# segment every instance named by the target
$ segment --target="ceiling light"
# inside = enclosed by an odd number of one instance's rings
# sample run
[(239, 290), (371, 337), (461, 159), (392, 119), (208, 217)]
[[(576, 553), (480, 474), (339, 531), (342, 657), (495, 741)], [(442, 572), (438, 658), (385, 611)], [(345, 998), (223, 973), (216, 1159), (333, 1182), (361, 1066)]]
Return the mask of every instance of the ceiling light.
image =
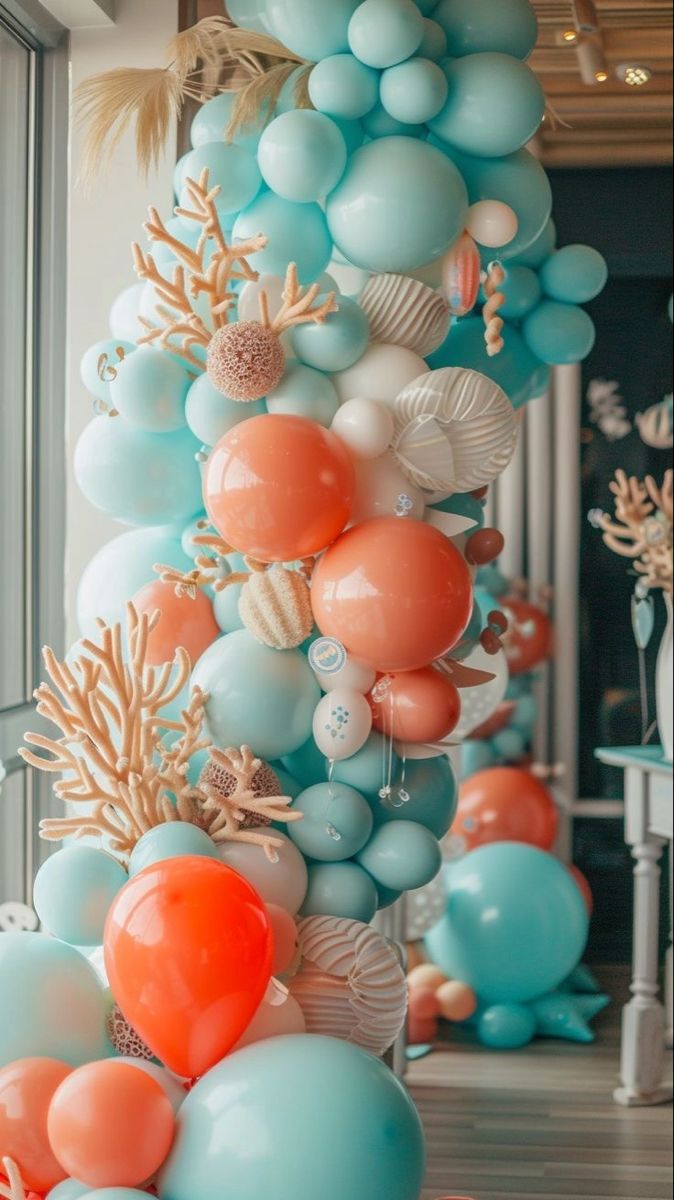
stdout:
[(650, 68), (642, 65), (634, 64), (623, 64), (617, 68), (617, 75), (624, 83), (631, 87), (639, 87), (645, 85), (652, 79), (653, 73)]
[(569, 28), (564, 31), (562, 35), (563, 41), (568, 44), (572, 45), (577, 43), (579, 39), (579, 35), (576, 29)]
[(595, 72), (595, 78), (598, 83), (606, 83), (609, 78), (609, 74), (606, 70), (602, 69)]

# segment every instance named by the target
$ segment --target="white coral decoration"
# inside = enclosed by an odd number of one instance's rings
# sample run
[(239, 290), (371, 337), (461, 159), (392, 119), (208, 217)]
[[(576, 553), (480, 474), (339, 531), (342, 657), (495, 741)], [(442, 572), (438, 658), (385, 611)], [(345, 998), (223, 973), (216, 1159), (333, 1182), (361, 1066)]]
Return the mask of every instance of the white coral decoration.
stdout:
[(628, 418), (628, 413), (623, 400), (618, 382), (596, 379), (590, 382), (587, 393), (587, 398), (590, 410), (589, 421), (598, 427), (601, 433), (611, 442), (622, 440), (632, 431), (632, 425)]

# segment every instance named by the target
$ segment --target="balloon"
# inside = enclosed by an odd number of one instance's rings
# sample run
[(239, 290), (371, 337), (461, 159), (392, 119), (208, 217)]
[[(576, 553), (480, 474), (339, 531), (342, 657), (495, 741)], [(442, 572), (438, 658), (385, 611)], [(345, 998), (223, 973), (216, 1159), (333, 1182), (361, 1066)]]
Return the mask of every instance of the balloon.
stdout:
[(549, 854), (528, 845), (502, 842), (484, 846), (450, 865), (447, 882), (449, 893), (445, 917), (425, 936), (429, 955), (450, 977), (459, 978), (473, 988), (485, 1004), (522, 1003), (553, 990), (578, 963), (586, 944), (589, 918), (582, 898), (566, 867)]
[(508, 264), (505, 280), (499, 289), (505, 297), (505, 302), (499, 311), (501, 316), (508, 320), (518, 321), (526, 317), (540, 301), (542, 293), (538, 277), (534, 271), (526, 267)]
[(461, 765), (460, 774), (462, 781), (471, 777), (474, 773), (491, 766), (497, 761), (491, 745), (480, 741), (465, 742), (461, 747)]
[(376, 672), (371, 668), (345, 655), (339, 644), (329, 639), (319, 639), (310, 647), (309, 660), (318, 682), (324, 692), (332, 692), (338, 689), (347, 689), (365, 694), (371, 690), (376, 678)]
[(204, 495), (210, 519), (219, 531), (237, 550), (267, 562), (283, 562), (312, 556), (325, 548), (341, 531), (349, 519), (353, 492), (353, 470), (349, 456), (339, 440), (327, 430), (304, 418), (269, 414), (249, 420), (226, 435), (213, 451), (207, 464), (204, 479)]
[(494, 1049), (507, 1050), (517, 1049), (529, 1044), (536, 1033), (536, 1019), (531, 1009), (520, 1004), (509, 1004), (507, 1005), (495, 1005), (485, 1010), (480, 1017), (478, 1027), (478, 1036), (482, 1044)]
[(440, 1015), (440, 1009), (436, 994), (432, 989), (416, 987), (410, 990), (409, 1005), (409, 1016), (412, 1020), (419, 1021), (437, 1019)]
[(314, 0), (267, 0), (266, 13), (272, 31), (282, 44), (299, 56), (313, 62), (348, 50), (348, 29), (350, 19), (360, 0), (330, 0), (330, 4), (317, 6)]
[(264, 192), (240, 214), (234, 225), (232, 235), (233, 241), (246, 240), (259, 234), (263, 229), (270, 242), (266, 248), (255, 254), (255, 269), (262, 273), (285, 275), (288, 263), (295, 262), (301, 284), (311, 284), (325, 271), (331, 258), (332, 244), (322, 209), (316, 204), (297, 204), (269, 192)]
[(255, 416), (264, 414), (266, 410), (264, 401), (254, 401), (243, 404), (227, 398), (213, 386), (208, 375), (204, 373), (193, 382), (188, 392), (186, 402), (186, 419), (190, 429), (196, 438), (207, 446), (212, 447), (233, 428), (243, 421)]
[(335, 763), (332, 772), (333, 782), (346, 784), (367, 796), (375, 796), (384, 784), (389, 768), (389, 756), (390, 758), (390, 769), (393, 774), (398, 767), (398, 757), (382, 736), (373, 730), (363, 748), (350, 758)]
[(291, 915), (295, 915), (301, 907), (307, 892), (307, 866), (300, 852), (285, 834), (276, 829), (273, 836), (282, 844), (276, 849), (280, 861), (272, 863), (259, 846), (242, 842), (226, 842), (220, 845), (219, 852), (221, 859), (236, 872), (248, 880), (267, 904), (274, 904), (284, 909)]
[(324, 59), (313, 68), (309, 78), (309, 94), (311, 101), (319, 112), (342, 119), (357, 120), (370, 112), (378, 101), (379, 91), (379, 73), (367, 66), (350, 54), (339, 54)]
[(110, 1059), (111, 1064), (116, 1065), (120, 1064), (134, 1067), (144, 1072), (158, 1083), (167, 1096), (173, 1110), (177, 1114), (186, 1097), (186, 1091), (182, 1083), (180, 1082), (163, 1067), (145, 1059), (127, 1056), (121, 1056)]
[(443, 28), (437, 21), (426, 18), (424, 22), (424, 37), (418, 52), (420, 56), (439, 64), (447, 55), (447, 38)]
[(534, 249), (545, 232), (544, 258), (550, 253), (549, 238), (555, 239), (556, 234), (549, 220), (552, 209), (552, 190), (550, 180), (540, 162), (527, 149), (521, 149), (514, 154), (496, 158), (480, 158), (469, 152), (461, 154), (455, 147), (444, 149), (464, 178), (471, 207), (482, 201), (498, 201), (510, 207), (517, 215), (518, 227), (517, 236), (506, 244), (489, 250), (489, 255), (507, 261), (514, 259), (521, 265), (538, 267), (543, 260), (535, 261), (540, 251)]
[(218, 849), (208, 834), (197, 826), (181, 820), (176, 820), (161, 824), (149, 830), (139, 839), (131, 853), (129, 864), (129, 876), (133, 877), (149, 866), (168, 859), (192, 856), (218, 858)]
[[(206, 168), (209, 172), (209, 187), (222, 189), (216, 198), (216, 206), (221, 214), (236, 214), (253, 202), (260, 190), (262, 179), (254, 152), (232, 142), (217, 141), (203, 144), (189, 153), (183, 163), (183, 179), (197, 181)], [(190, 204), (189, 196), (181, 196), (181, 203), (189, 210)]]
[(308, 859), (319, 862), (340, 862), (351, 858), (365, 846), (371, 835), (373, 827), (372, 811), (364, 798), (354, 789), (338, 783), (319, 783), (301, 793), (293, 803), (292, 810), (303, 813), (303, 819), (289, 826), (290, 837)]
[(317, 746), (313, 736), (296, 751), (283, 757), (283, 762), (288, 771), (302, 783), (305, 788), (316, 782), (323, 782), (327, 777), (328, 762)]
[(174, 584), (156, 579), (140, 590), (133, 598), (133, 604), (139, 615), (146, 614), (150, 617), (155, 611), (159, 611), (159, 619), (149, 634), (147, 645), (147, 661), (150, 665), (159, 666), (172, 661), (179, 647), (186, 650), (191, 662), (195, 663), (220, 634), (213, 612), (213, 605), (210, 598), (198, 589), (193, 597), (184, 593), (178, 594)]
[(321, 559), (313, 575), (312, 604), (317, 623), (324, 634), (338, 638), (355, 658), (382, 671), (414, 670), (445, 654), (460, 637), (470, 618), (472, 603), (470, 577), (464, 560), (444, 536), (429, 526), (413, 520), (386, 517), (367, 522), (343, 534)]
[(418, 49), (424, 36), (424, 24), (420, 12), (412, 0), (364, 0), (357, 9), (349, 25), (348, 34), (351, 50), (360, 61), (379, 69), (390, 67), (409, 59)]
[(588, 912), (591, 916), (594, 910), (594, 898), (590, 884), (583, 872), (577, 866), (570, 866), (569, 870), (580, 891), (587, 908)]
[(272, 970), (273, 976), (280, 976), (290, 969), (296, 957), (298, 948), (298, 933), (296, 924), (292, 916), (282, 907), (272, 904), (267, 904), (267, 909), (273, 933), (274, 955)]
[(333, 381), (342, 403), (353, 399), (368, 399), (392, 405), (402, 389), (428, 371), (427, 363), (413, 351), (393, 345), (372, 344), (356, 365), (335, 375)]
[(338, 411), (338, 400), (336, 390), (328, 377), (317, 370), (298, 362), (290, 361), (279, 385), (268, 394), (266, 402), (268, 411), (273, 414), (304, 417), (329, 429)]
[(318, 704), (313, 718), (313, 735), (317, 745), (322, 754), (331, 761), (349, 758), (360, 750), (367, 740), (372, 728), (372, 712), (368, 703), (362, 693), (345, 688), (339, 688), (329, 692)]
[(49, 933), (65, 942), (79, 946), (96, 946), (102, 943), (105, 920), (110, 904), (127, 879), (127, 873), (119, 862), (110, 855), (95, 847), (68, 845), (52, 854), (40, 867), (35, 880), (33, 898), (34, 906), (42, 924)]
[[(253, 122), (238, 129), (232, 137), (227, 136), (237, 97), (236, 92), (225, 92), (217, 95), (199, 106), (191, 124), (190, 134), (192, 146), (196, 149), (208, 143), (231, 141), (255, 153), (260, 139), (264, 115), (262, 111)], [(229, 0), (228, 8), (233, 20), (242, 27), (248, 27), (247, 22), (237, 19), (231, 12), (234, 3), (238, 3), (239, 8), (250, 7), (251, 0)], [(260, 4), (264, 7), (265, 0), (252, 0), (256, 4)], [(198, 226), (199, 234), (202, 226)], [(193, 223), (185, 222), (188, 226)]]
[(88, 349), (81, 360), (80, 375), (82, 382), (90, 393), (110, 409), (110, 387), (118, 372), (120, 366), (127, 356), (136, 351), (136, 344), (118, 339), (106, 339), (96, 343)]
[[(557, 234), (556, 227), (553, 221), (549, 219), (536, 239), (525, 249), (518, 252), (516, 258), (517, 264), (528, 267), (534, 270), (538, 270), (549, 256), (554, 252), (557, 241)], [(526, 153), (521, 150), (520, 155)]]
[(475, 993), (466, 985), (457, 981), (448, 981), (441, 984), (437, 992), (437, 998), (441, 1014), (445, 1020), (456, 1022), (463, 1022), (468, 1020), (476, 1014), (478, 1003)]
[(72, 1069), (69, 1065), (50, 1058), (26, 1058), (11, 1063), (0, 1071), (0, 1159), (9, 1158), (16, 1164), (26, 1187), (46, 1191), (64, 1179), (65, 1172), (51, 1150), (47, 1134), (47, 1114), (53, 1094)]
[(457, 57), (490, 51), (505, 54), (524, 59), (528, 57), (536, 44), (538, 28), (536, 14), (529, 0), (500, 0), (496, 6), (489, 0), (441, 0), (434, 13), (434, 18), (442, 27), (447, 35), (449, 56)]
[(159, 1181), (160, 1194), (175, 1200), (222, 1200), (223, 1179), (235, 1200), (258, 1200), (273, 1196), (275, 1200), (346, 1200), (367, 1195), (368, 1200), (418, 1200), (425, 1168), (422, 1127), (418, 1115), (405, 1089), (385, 1065), (359, 1048), (336, 1039), (305, 1035), (278, 1039), (235, 1053), (196, 1085), (183, 1107), (177, 1140)]
[(322, 113), (311, 110), (297, 110), (280, 115), (268, 125), (261, 138), (258, 153), (258, 160), (263, 178), (272, 191), (290, 201), (305, 203), (323, 199), (339, 182), (344, 172), (347, 160), (346, 142), (337, 125)]
[(472, 534), (467, 540), (465, 548), (465, 556), (469, 564), (482, 566), (490, 563), (499, 558), (505, 547), (505, 538), (499, 530), (492, 528), (484, 528)]
[(431, 743), (440, 741), (449, 736), (459, 720), (461, 705), (458, 690), (448, 677), (433, 667), (426, 667), (391, 676), (381, 694), (375, 689), (371, 699), (375, 728), (397, 741), (413, 743)]
[(530, 397), (532, 379), (540, 365), (515, 327), (507, 324), (504, 334), (505, 345), (500, 354), (490, 358), (487, 353), (484, 336), (484, 323), (480, 317), (467, 317), (453, 325), (449, 335), (442, 347), (428, 358), (428, 363), (434, 370), (450, 366), (458, 366), (479, 372), (499, 385), (508, 396), (515, 408), (521, 407)]
[(306, 1023), (301, 1007), (293, 997), (272, 981), (268, 993), (244, 1034), (235, 1047), (236, 1052), (248, 1046), (274, 1038), (306, 1034)]
[(458, 799), (458, 785), (452, 765), (443, 754), (437, 757), (412, 760), (394, 765), (391, 777), (391, 790), (388, 796), (378, 797), (373, 803), (376, 824), (393, 821), (410, 821), (425, 827), (439, 840), (443, 838), (450, 828), (456, 814)]
[(109, 327), (112, 338), (118, 341), (124, 341), (134, 344), (146, 332), (139, 320), (139, 315), (142, 298), (145, 292), (146, 283), (140, 282), (125, 289), (114, 301), (109, 314)]
[(553, 300), (571, 304), (582, 304), (592, 300), (603, 290), (608, 279), (608, 267), (606, 261), (601, 254), (590, 246), (580, 245), (569, 245), (551, 255), (543, 265), (540, 274), (540, 281), (544, 293)]
[(442, 260), (442, 291), (454, 316), (464, 316), (474, 308), (479, 294), (481, 274), (481, 262), (478, 248), (470, 234), (465, 232)]
[(580, 362), (590, 354), (596, 339), (596, 330), (591, 318), (581, 307), (545, 300), (535, 308), (525, 320), (523, 328), (524, 338), (532, 353), (542, 361), (550, 365), (562, 365)]
[(439, 844), (434, 835), (424, 826), (408, 821), (391, 821), (376, 828), (366, 847), (358, 856), (358, 862), (372, 877), (376, 883), (395, 890), (405, 891), (419, 888), (430, 882), (439, 872), (442, 860)]
[(301, 911), (302, 916), (331, 915), (361, 921), (365, 924), (369, 924), (378, 908), (377, 888), (371, 876), (357, 864), (353, 862), (311, 864), (309, 868), (308, 890)]
[(467, 852), (490, 842), (520, 842), (536, 846), (544, 850), (552, 850), (558, 829), (558, 813), (553, 799), (548, 790), (528, 771), (504, 767), (479, 772), (463, 783), (460, 790), (458, 812), (451, 832), (463, 838)]
[[(167, 1067), (178, 1075), (189, 1078), (199, 1076), (221, 1059), (236, 1043), (259, 1006), (270, 978), (273, 949), (271, 928), (264, 904), (249, 882), (221, 862), (190, 856), (157, 862), (130, 880), (113, 904), (108, 917), (105, 940), (105, 961), (113, 994), (133, 1028)], [(160, 941), (152, 933), (159, 927), (163, 931)], [(263, 859), (264, 850), (255, 847)]]
[(48, 1193), (47, 1200), (80, 1200), (84, 1197), (90, 1197), (90, 1189), (88, 1185), (82, 1184), (75, 1180), (64, 1180)]
[(149, 528), (125, 532), (99, 549), (86, 568), (81, 578), (77, 592), (77, 621), (80, 634), (85, 638), (97, 634), (98, 627), (96, 623), (99, 618), (112, 625), (125, 619), (126, 604), (152, 576), (154, 563), (162, 563), (186, 572), (192, 568), (192, 561), (183, 551), (176, 531), (168, 528)]
[[(367, 317), (356, 301), (342, 295), (337, 299), (338, 311), (329, 315), (324, 323), (318, 324), (311, 322), (296, 326), (291, 337), (295, 355), (306, 364), (319, 370), (332, 373), (347, 369), (361, 358), (369, 343), (369, 326)], [(319, 298), (317, 304), (327, 297)]]
[(141, 346), (136, 353), (127, 356), (118, 366), (115, 379), (111, 382), (109, 390), (109, 402), (130, 424), (150, 433), (166, 433), (175, 431), (185, 426), (185, 402), (191, 381), (190, 375), (171, 354)]
[[(73, 1193), (73, 1197), (83, 1196), (83, 1200), (146, 1200), (148, 1193), (144, 1190), (139, 1190), (135, 1188), (114, 1187), (110, 1188), (97, 1189), (93, 1191), (87, 1188), (85, 1192), (81, 1192)], [(63, 1197), (63, 1200), (70, 1200), (70, 1195)]]
[(485, 158), (506, 156), (522, 148), (539, 129), (545, 110), (545, 98), (539, 79), (528, 66), (512, 56), (498, 53), (479, 53), (446, 60), (444, 66), (449, 85), (449, 98), (438, 116), (429, 122), (430, 129), (442, 140), (468, 154), (478, 154)]
[[(213, 598), (213, 609), (216, 622), (223, 633), (232, 633), (245, 628), (239, 612), (239, 602), (244, 584), (232, 584), (222, 591), (215, 594)], [(244, 556), (237, 554), (232, 554), (227, 557), (227, 562), (233, 571), (246, 573), (247, 569)]]
[(505, 644), (505, 651), (511, 676), (519, 676), (528, 672), (548, 659), (553, 653), (554, 630), (548, 616), (540, 607), (518, 599), (508, 597), (503, 603), (509, 626)]
[(409, 971), (408, 978), (409, 989), (430, 990), (435, 991), (446, 982), (446, 977), (442, 971), (431, 963), (423, 963)]
[(494, 248), (507, 245), (513, 241), (517, 234), (519, 226), (517, 215), (508, 205), (496, 200), (482, 200), (472, 205), (468, 211), (467, 231), (480, 246)]
[(467, 667), (492, 674), (494, 678), (487, 683), (461, 690), (461, 715), (453, 735), (457, 741), (467, 737), (497, 711), (505, 696), (508, 683), (508, 663), (505, 652), (501, 650), (495, 655), (489, 655), (480, 643), (463, 661)]
[(175, 1117), (167, 1096), (156, 1080), (133, 1066), (104, 1062), (94, 1062), (71, 1072), (53, 1096), (49, 1109), (48, 1126), (50, 1144), (59, 1161), (69, 1174), (94, 1187), (131, 1186), (140, 1185), (153, 1176), (164, 1161), (171, 1147), (175, 1131)]
[(394, 516), (405, 519), (413, 518), (418, 521), (423, 518), (425, 505), (422, 490), (409, 480), (391, 452), (387, 451), (377, 459), (357, 462), (355, 466), (356, 487), (350, 522), (355, 526), (375, 518), (384, 518)]
[(346, 402), (338, 409), (331, 426), (332, 430), (347, 447), (355, 459), (375, 459), (384, 454), (388, 448), (393, 437), (394, 425), (392, 414), (384, 405), (376, 401), (355, 399)]
[(409, 140), (413, 138), (425, 140), (427, 130), (425, 125), (412, 125), (397, 120), (389, 114), (379, 101), (376, 106), (362, 120), (362, 126), (368, 138), (372, 140), (394, 137), (403, 137)]
[(389, 68), (382, 75), (380, 92), (382, 105), (391, 117), (406, 124), (414, 125), (423, 124), (435, 117), (445, 105), (448, 93), (447, 77), (441, 67), (427, 58), (417, 57)]
[(0, 939), (0, 1067), (19, 1059), (29, 1057), (56, 1058), (74, 1066), (111, 1053), (105, 1032), (105, 999), (95, 971), (78, 951), (65, 943), (39, 933), (3, 933)]

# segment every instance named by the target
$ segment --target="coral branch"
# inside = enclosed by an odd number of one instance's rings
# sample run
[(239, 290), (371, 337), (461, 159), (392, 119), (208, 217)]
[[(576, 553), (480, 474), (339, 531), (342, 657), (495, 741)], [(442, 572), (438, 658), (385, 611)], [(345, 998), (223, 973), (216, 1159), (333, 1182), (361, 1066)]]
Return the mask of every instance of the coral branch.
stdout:
[(330, 314), (339, 311), (335, 292), (330, 293), (323, 303), (315, 307), (315, 303), (321, 292), (320, 284), (314, 284), (305, 291), (299, 283), (296, 263), (291, 263), (287, 270), (282, 306), (275, 318), (270, 318), (267, 294), (262, 292), (260, 300), (261, 324), (279, 337), (292, 327), (306, 323), (323, 324)]
[(8, 1183), (8, 1187), (0, 1181), (0, 1196), (6, 1200), (38, 1200), (34, 1193), (30, 1192), (30, 1196), (27, 1195), (19, 1169), (16, 1163), (10, 1157), (3, 1157), (2, 1162), (3, 1171)]
[(288, 811), (292, 800), (286, 796), (267, 794), (270, 788), (278, 787), (278, 782), (273, 774), (254, 754), (250, 747), (244, 746), (239, 750), (232, 748), (225, 751), (212, 750), (209, 763), (202, 773), (199, 785), (204, 797), (201, 807), (203, 824), (214, 842), (241, 841), (262, 846), (270, 861), (278, 861), (278, 850), (283, 843), (271, 833), (262, 832), (258, 827), (274, 821), (288, 823), (301, 819), (302, 813)]
[(629, 478), (623, 470), (618, 470), (610, 487), (615, 499), (616, 520), (603, 513), (597, 518), (605, 543), (616, 554), (634, 561), (636, 571), (644, 577), (645, 584), (650, 588), (662, 588), (671, 593), (673, 576), (672, 561), (672, 527), (674, 512), (674, 477), (671, 470), (666, 473), (661, 489), (650, 476), (643, 482), (634, 477)]

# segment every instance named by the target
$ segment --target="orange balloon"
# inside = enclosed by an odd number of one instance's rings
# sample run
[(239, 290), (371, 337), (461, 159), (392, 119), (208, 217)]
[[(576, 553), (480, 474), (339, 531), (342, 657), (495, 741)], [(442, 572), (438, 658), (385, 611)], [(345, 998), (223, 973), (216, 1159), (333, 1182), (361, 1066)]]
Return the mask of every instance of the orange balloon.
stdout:
[(156, 1173), (168, 1155), (175, 1135), (175, 1116), (167, 1095), (156, 1080), (135, 1066), (107, 1060), (88, 1064), (72, 1072), (56, 1092), (49, 1107), (48, 1130), (52, 1149), (68, 1175), (93, 1188), (136, 1187), (144, 1183)]
[(501, 601), (510, 626), (504, 641), (504, 646), (511, 676), (517, 676), (528, 672), (551, 657), (553, 650), (554, 633), (552, 624), (546, 613), (537, 606), (515, 598), (508, 598)]
[(584, 900), (590, 916), (594, 913), (594, 896), (590, 884), (586, 877), (580, 869), (574, 865), (568, 868), (571, 874), (578, 886)]
[(374, 728), (399, 741), (413, 743), (434, 743), (448, 736), (458, 723), (461, 712), (461, 703), (458, 689), (448, 677), (432, 667), (425, 667), (418, 670), (393, 675), (380, 692), (376, 686), (370, 696)]
[(513, 767), (494, 767), (475, 773), (462, 784), (459, 793), (459, 805), (451, 832), (463, 838), (469, 851), (486, 844), (501, 841), (525, 843), (549, 851), (554, 845), (558, 827), (558, 811), (549, 792), (529, 771)]
[(183, 647), (187, 652), (193, 665), (221, 633), (214, 616), (213, 606), (208, 596), (199, 589), (194, 597), (176, 594), (175, 586), (158, 579), (144, 586), (133, 598), (133, 604), (139, 614), (151, 614), (158, 609), (160, 614), (157, 624), (149, 635), (147, 660), (150, 665), (157, 666), (173, 660), (178, 647)]
[(112, 991), (127, 1020), (163, 1064), (183, 1078), (197, 1078), (222, 1060), (241, 1037), (259, 1007), (271, 978), (273, 943), (270, 921), (265, 905), (248, 881), (220, 861), (192, 855), (157, 862), (130, 879), (117, 895), (108, 914), (104, 938), (105, 962)]
[(447, 654), (459, 640), (470, 620), (473, 605), (470, 572), (463, 557), (443, 534), (431, 526), (408, 518), (382, 517), (360, 524), (342, 535), (327, 551), (314, 570), (311, 596), (314, 615), (321, 632), (340, 641), (355, 659), (380, 671), (406, 671), (418, 669)]
[(41, 1192), (48, 1191), (65, 1178), (66, 1174), (51, 1149), (47, 1132), (47, 1115), (52, 1097), (62, 1082), (74, 1069), (66, 1063), (48, 1058), (28, 1058), (11, 1062), (0, 1071), (0, 1163), (4, 1157), (12, 1159), (19, 1168), (24, 1184)]
[(204, 478), (204, 501), (211, 521), (222, 535), (236, 550), (265, 562), (285, 562), (312, 556), (323, 550), (338, 536), (349, 520), (355, 486), (354, 468), (345, 446), (334, 434), (310, 420), (290, 415), (268, 414), (255, 417), (236, 426), (215, 447), (207, 463)]

